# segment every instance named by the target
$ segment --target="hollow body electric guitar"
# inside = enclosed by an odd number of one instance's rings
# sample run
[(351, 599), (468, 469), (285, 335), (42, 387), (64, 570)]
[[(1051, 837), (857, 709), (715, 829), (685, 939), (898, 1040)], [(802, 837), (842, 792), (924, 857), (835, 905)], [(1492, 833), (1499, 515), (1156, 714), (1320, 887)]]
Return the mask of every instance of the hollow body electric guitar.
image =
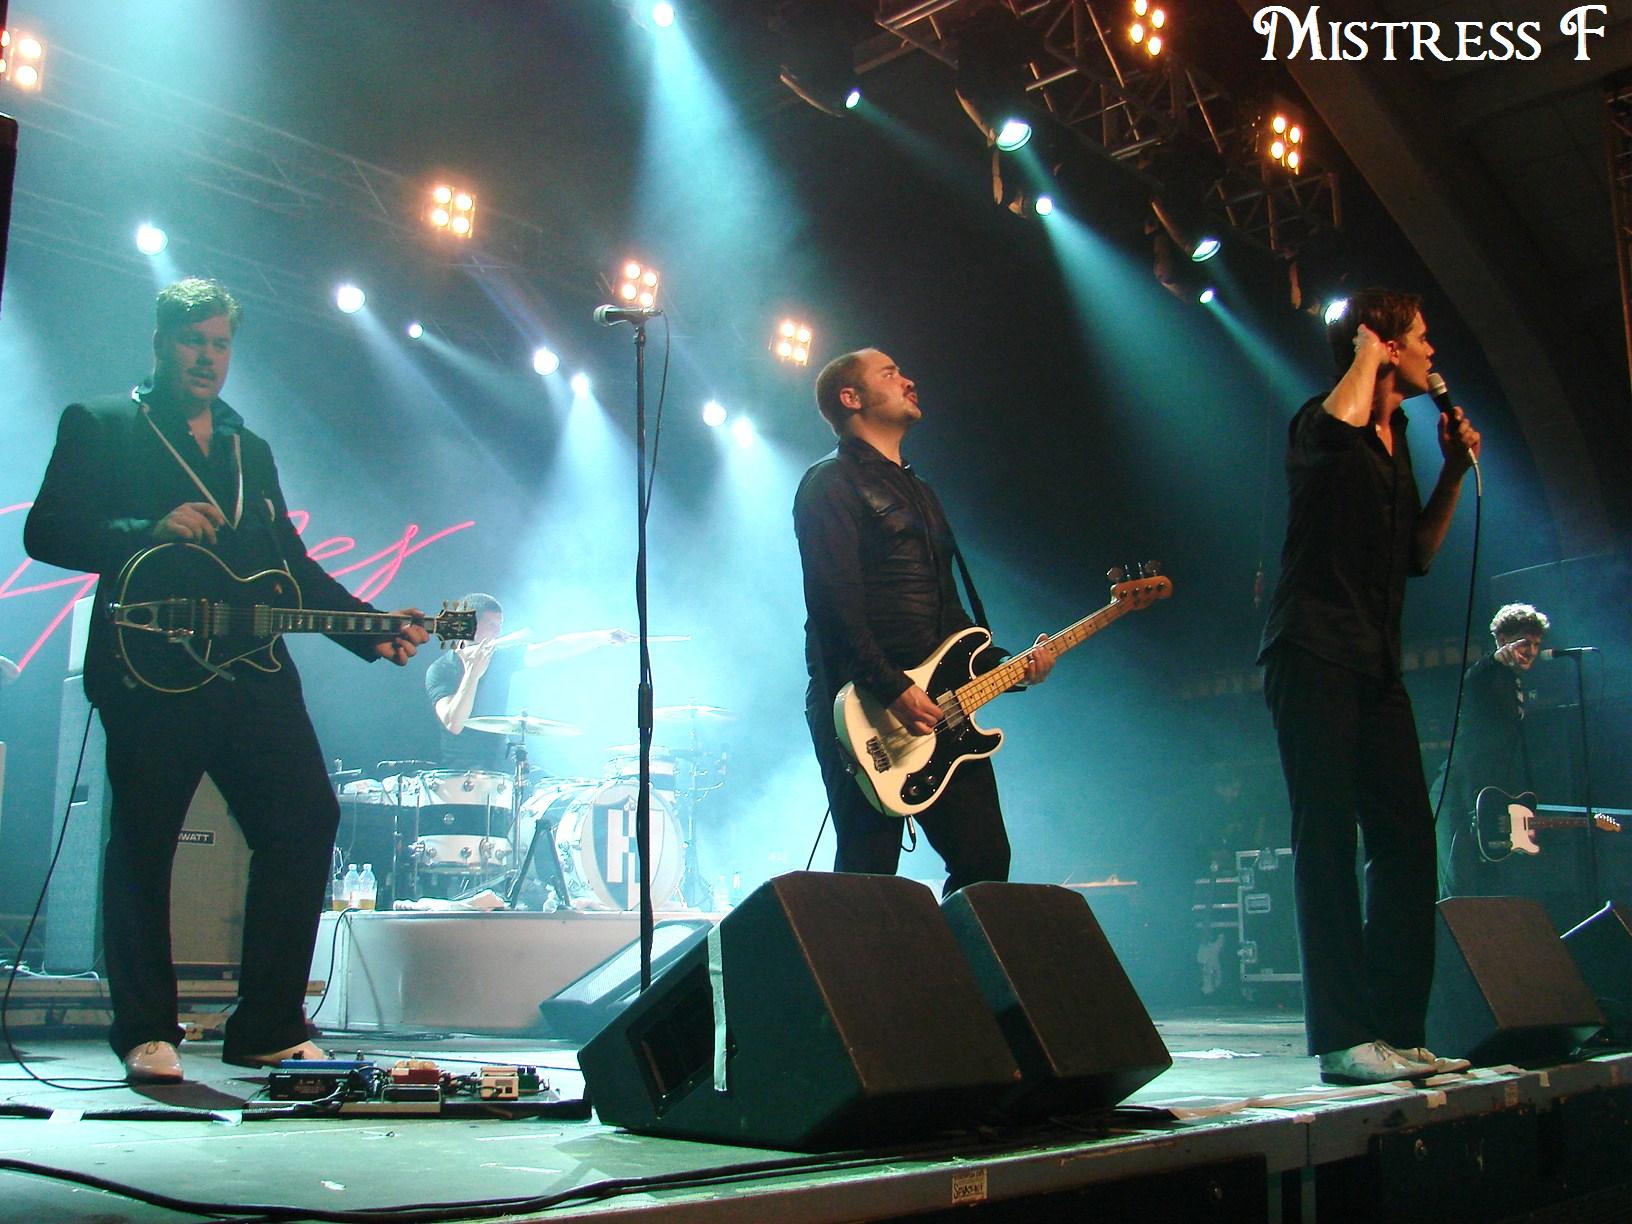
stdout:
[(197, 545), (177, 542), (157, 545), (134, 555), (124, 566), (114, 584), (115, 600), (106, 608), (114, 626), (116, 651), (131, 678), (148, 688), (163, 693), (191, 692), (219, 677), (232, 678), (230, 669), (240, 665), (271, 673), (282, 669), (272, 650), (282, 634), (316, 632), (331, 635), (386, 636), (412, 623), (437, 636), (442, 644), (473, 639), (477, 613), (448, 605), (436, 616), (354, 611), (317, 611), (302, 607), (300, 588), (287, 569), (271, 568), (246, 577), (235, 574), (217, 555)]
[(910, 731), (878, 700), (852, 683), (844, 686), (834, 698), (834, 726), (842, 749), (852, 761), (852, 774), (871, 804), (882, 814), (905, 818), (922, 811), (937, 799), (962, 761), (992, 756), (1004, 741), (1002, 730), (981, 728), (972, 715), (988, 701), (1022, 681), (1032, 653), (1045, 650), (1058, 657), (1129, 612), (1141, 609), (1172, 594), (1171, 580), (1146, 566), (1139, 579), (1114, 583), (1110, 603), (1032, 649), (1016, 655), (983, 674), (974, 675), (973, 660), (991, 643), (991, 633), (975, 626), (951, 635), (921, 664), (905, 673), (939, 705), (943, 716), (933, 733), (918, 736)]

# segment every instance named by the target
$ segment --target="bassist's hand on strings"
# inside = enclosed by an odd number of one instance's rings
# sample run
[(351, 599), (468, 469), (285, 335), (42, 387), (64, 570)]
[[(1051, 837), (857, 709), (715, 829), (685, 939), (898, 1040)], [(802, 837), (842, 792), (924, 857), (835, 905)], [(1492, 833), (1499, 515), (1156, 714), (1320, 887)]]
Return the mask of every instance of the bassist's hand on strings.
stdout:
[[(428, 640), (428, 631), (420, 624), (405, 622), (392, 639), (378, 643), (375, 647), (375, 653), (398, 666), (403, 666), (416, 654), (417, 647)], [(401, 617), (424, 617), (423, 613), (416, 608), (406, 608), (393, 611), (390, 615)]]
[(941, 710), (920, 685), (912, 684), (888, 708), (891, 714), (907, 729), (916, 735), (933, 734), (941, 719)]
[(1056, 657), (1052, 651), (1037, 649), (1049, 641), (1048, 634), (1040, 634), (1035, 641), (1033, 649), (1027, 661), (1024, 682), (1028, 685), (1037, 685), (1045, 680), (1055, 665)]
[(207, 502), (193, 502), (180, 505), (155, 524), (151, 533), (156, 540), (200, 541), (212, 546), (217, 542), (216, 529), (225, 525), (224, 515), (215, 506)]

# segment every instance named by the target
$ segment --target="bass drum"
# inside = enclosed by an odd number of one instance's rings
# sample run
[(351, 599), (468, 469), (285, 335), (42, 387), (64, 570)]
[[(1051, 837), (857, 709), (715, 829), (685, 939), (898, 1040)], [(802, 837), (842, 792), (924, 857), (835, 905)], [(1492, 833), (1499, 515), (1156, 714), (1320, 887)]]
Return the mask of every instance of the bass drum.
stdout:
[[(627, 781), (561, 780), (536, 790), (524, 804), (517, 853), (524, 854), (540, 819), (555, 827), (556, 844), (569, 894), (567, 903), (576, 910), (631, 911), (639, 908), (638, 863), (636, 848), (636, 787)], [(654, 910), (684, 908), (677, 894), (684, 870), (685, 847), (672, 800), (659, 790), (651, 791), (651, 888)], [(535, 861), (532, 871), (541, 882), (551, 883), (551, 871)]]

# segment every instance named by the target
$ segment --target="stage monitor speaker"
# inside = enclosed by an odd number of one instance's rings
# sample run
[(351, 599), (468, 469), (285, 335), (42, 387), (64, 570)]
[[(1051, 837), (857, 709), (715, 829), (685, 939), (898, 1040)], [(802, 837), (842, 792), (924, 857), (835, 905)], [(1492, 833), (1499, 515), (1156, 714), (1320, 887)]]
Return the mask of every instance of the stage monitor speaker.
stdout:
[[(640, 995), (640, 944), (638, 939), (613, 954), (539, 1004), (540, 1022), (533, 1033), (544, 1038), (585, 1043), (632, 1003)], [(682, 919), (657, 922), (653, 931), (652, 973), (655, 978), (692, 948), (702, 943), (713, 924), (705, 919)]]
[(1022, 1072), (1022, 1082), (1004, 1109), (1012, 1117), (1029, 1118), (1102, 1109), (1116, 1104), (1172, 1066), (1171, 1056), (1082, 894), (1059, 886), (986, 882), (967, 886), (945, 900), (942, 909)]
[(1562, 940), (1619, 1040), (1632, 1040), (1632, 907), (1609, 901), (1598, 911), (1563, 935)]
[(1480, 1066), (1503, 1062), (1540, 1063), (1561, 1059), (1604, 1026), (1604, 1017), (1541, 904), (1524, 897), (1461, 897), (1442, 900), (1437, 907), (1435, 970), (1427, 1024), (1428, 1045), (1441, 1055), (1468, 1058)]
[(587, 1090), (602, 1122), (645, 1133), (791, 1150), (827, 1150), (903, 1141), (972, 1125), (987, 1118), (1019, 1081), (1019, 1070), (930, 891), (915, 882), (887, 876), (794, 872), (766, 882), (723, 919), (713, 936), (684, 955), (579, 1053)]

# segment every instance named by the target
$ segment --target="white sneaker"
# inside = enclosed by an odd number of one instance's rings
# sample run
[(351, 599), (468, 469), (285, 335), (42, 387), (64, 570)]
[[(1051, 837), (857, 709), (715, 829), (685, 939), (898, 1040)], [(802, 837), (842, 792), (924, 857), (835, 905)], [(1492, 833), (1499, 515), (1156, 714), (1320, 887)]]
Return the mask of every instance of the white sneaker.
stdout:
[(1437, 1056), (1425, 1047), (1402, 1048), (1391, 1047), (1408, 1060), (1432, 1065), (1436, 1074), (1456, 1073), (1468, 1070), (1472, 1063), (1466, 1058), (1450, 1058)]
[(1320, 1077), (1323, 1082), (1342, 1084), (1374, 1084), (1422, 1078), (1436, 1073), (1433, 1063), (1417, 1061), (1381, 1041), (1372, 1041), (1346, 1049), (1319, 1054)]
[(176, 1049), (170, 1042), (152, 1041), (132, 1048), (123, 1056), (126, 1078), (130, 1083), (173, 1083), (183, 1080), (183, 1070)]

